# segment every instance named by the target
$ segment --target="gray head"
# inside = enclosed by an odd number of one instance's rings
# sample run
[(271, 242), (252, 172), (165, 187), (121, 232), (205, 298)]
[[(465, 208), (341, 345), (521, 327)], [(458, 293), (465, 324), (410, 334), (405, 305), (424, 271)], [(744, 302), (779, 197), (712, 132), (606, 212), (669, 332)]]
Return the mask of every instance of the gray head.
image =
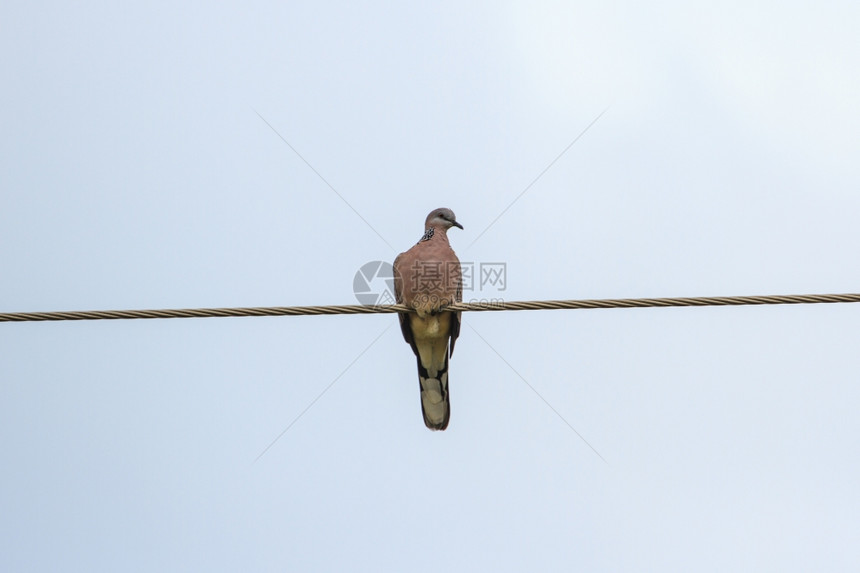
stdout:
[(440, 228), (446, 231), (453, 226), (463, 229), (462, 225), (456, 221), (456, 217), (452, 210), (445, 208), (439, 208), (432, 211), (427, 217), (425, 221), (425, 229), (428, 229), (432, 227)]

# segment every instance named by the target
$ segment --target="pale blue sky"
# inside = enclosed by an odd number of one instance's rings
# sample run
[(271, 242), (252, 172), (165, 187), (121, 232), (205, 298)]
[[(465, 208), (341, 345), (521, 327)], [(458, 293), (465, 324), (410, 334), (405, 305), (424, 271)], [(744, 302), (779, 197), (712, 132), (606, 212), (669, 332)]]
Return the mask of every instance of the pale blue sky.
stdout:
[[(506, 300), (859, 292), (860, 8), (847, 2), (728, 2), (700, 8), (688, 3), (442, 2), (429, 9), (382, 3), (287, 2), (138, 4), (31, 2), (0, 7), (0, 311), (32, 311), (354, 303), (353, 275), (366, 261), (391, 260), (421, 237), (423, 219), (433, 207), (451, 207), (466, 230), (449, 235), (461, 259), (507, 263)], [(414, 358), (390, 315), (320, 317), (0, 324), (0, 571), (482, 571), (856, 571), (860, 565), (860, 420), (860, 305), (467, 314), (451, 367), (452, 420), (446, 433), (430, 433), (422, 424)], [(605, 109), (600, 120), (471, 247), (473, 241), (579, 133)], [(257, 116), (259, 112), (395, 249), (390, 248)], [(255, 464), (257, 455), (339, 375), (331, 389)], [(608, 461), (606, 465), (520, 379), (521, 375)]]

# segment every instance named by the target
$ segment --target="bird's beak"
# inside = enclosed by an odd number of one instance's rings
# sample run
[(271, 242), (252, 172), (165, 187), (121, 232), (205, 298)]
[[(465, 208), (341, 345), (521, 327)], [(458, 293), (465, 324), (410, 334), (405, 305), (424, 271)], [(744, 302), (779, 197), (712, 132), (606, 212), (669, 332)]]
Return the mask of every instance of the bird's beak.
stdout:
[(457, 227), (461, 229), (461, 230), (464, 229), (462, 225), (456, 221), (454, 221), (453, 220), (452, 225)]

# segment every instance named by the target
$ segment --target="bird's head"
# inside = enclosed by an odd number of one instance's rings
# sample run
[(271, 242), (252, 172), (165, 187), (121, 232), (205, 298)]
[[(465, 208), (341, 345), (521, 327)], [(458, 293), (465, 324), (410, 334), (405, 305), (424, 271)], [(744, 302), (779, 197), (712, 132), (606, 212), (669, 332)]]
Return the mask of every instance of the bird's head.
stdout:
[(446, 231), (453, 226), (463, 229), (462, 225), (456, 221), (456, 217), (452, 210), (445, 208), (439, 208), (432, 211), (427, 217), (425, 223), (425, 229), (428, 229), (432, 227), (440, 228)]

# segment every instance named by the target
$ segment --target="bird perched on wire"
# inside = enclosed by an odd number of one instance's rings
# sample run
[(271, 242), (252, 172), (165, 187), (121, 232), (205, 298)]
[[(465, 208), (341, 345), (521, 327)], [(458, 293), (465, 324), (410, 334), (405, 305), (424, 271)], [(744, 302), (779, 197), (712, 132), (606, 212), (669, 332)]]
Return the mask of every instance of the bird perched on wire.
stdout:
[(450, 407), (448, 387), (448, 363), (460, 330), (461, 312), (445, 311), (452, 302), (462, 302), (462, 274), (459, 260), (449, 244), (447, 232), (451, 227), (463, 228), (450, 209), (440, 208), (432, 211), (425, 220), (424, 233), (418, 243), (395, 259), (393, 266), (396, 301), (405, 305), (416, 312), (398, 314), (404, 338), (416, 355), (421, 395), (421, 404), (425, 425), (432, 430), (446, 430), (450, 418)]

